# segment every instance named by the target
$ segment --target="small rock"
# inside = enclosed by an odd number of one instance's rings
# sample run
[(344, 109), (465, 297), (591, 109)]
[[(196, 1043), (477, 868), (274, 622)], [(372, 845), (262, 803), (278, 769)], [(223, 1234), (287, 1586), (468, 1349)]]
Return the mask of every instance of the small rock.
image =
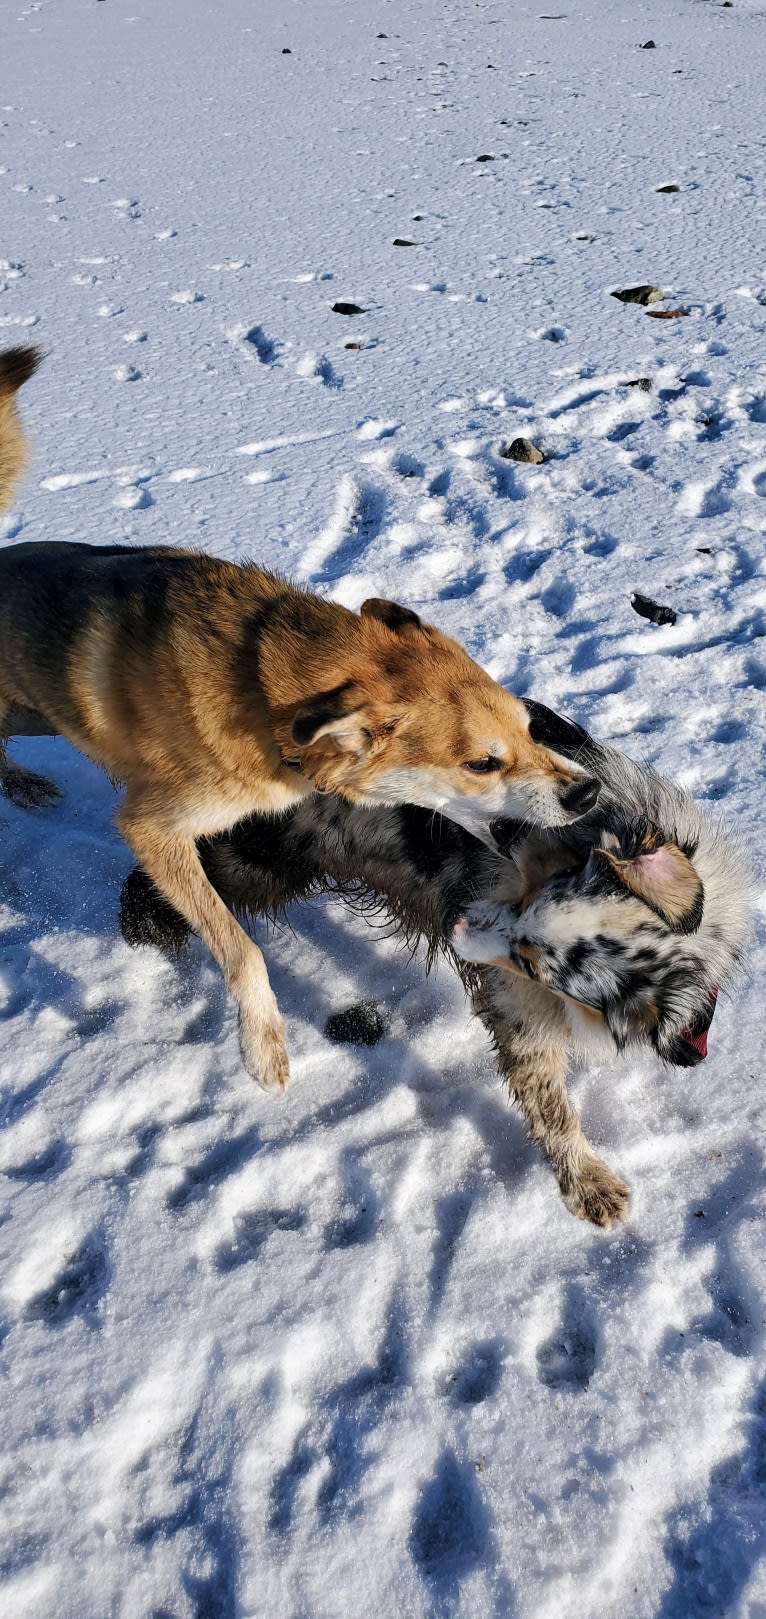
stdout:
[(335, 1043), (347, 1043), (371, 1046), (377, 1043), (384, 1033), (384, 1023), (381, 1013), (372, 1000), (362, 1000), (339, 1012), (331, 1014), (326, 1020), (324, 1032), (327, 1038)]
[(652, 380), (646, 376), (632, 379), (626, 379), (625, 386), (638, 388), (642, 391), (649, 392), (652, 390)]
[(675, 610), (669, 606), (660, 604), (637, 592), (633, 592), (631, 598), (631, 604), (635, 612), (655, 624), (660, 626), (676, 624), (677, 616)]
[(656, 47), (655, 41), (653, 39), (649, 39), (639, 48), (646, 50), (655, 49)]
[(531, 464), (539, 464), (544, 462), (545, 456), (531, 441), (520, 436), (514, 440), (507, 446), (500, 449), (500, 456), (505, 459), (513, 460), (517, 462)]
[(662, 299), (663, 293), (659, 287), (649, 284), (642, 284), (636, 286), (620, 289), (610, 293), (613, 297), (624, 303), (633, 303), (646, 306)]
[(333, 312), (347, 316), (351, 316), (364, 313), (364, 309), (353, 302), (340, 300), (333, 303), (331, 307)]
[(667, 183), (659, 186), (655, 188), (657, 194), (665, 194), (680, 193), (681, 187), (675, 183)]

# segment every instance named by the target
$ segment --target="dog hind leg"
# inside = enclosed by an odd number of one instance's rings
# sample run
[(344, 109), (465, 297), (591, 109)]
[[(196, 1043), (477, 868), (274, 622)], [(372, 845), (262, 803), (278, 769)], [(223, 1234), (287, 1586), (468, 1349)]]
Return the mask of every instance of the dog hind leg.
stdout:
[(238, 924), (205, 876), (193, 836), (169, 832), (167, 821), (154, 806), (149, 810), (138, 794), (129, 792), (117, 817), (118, 828), (138, 858), (144, 871), (163, 895), (207, 945), (221, 969), (228, 987), (238, 1002), (240, 1047), (246, 1071), (269, 1093), (283, 1094), (289, 1082), (289, 1065), (282, 1022), (262, 954)]
[(16, 764), (8, 757), (5, 746), (7, 731), (6, 727), (11, 715), (12, 705), (0, 696), (0, 791), (17, 807), (27, 809), (44, 807), (53, 803), (61, 796), (60, 789), (47, 778)]
[(569, 1097), (565, 1082), (568, 1063), (567, 1045), (524, 1026), (523, 1012), (503, 1003), (509, 999), (506, 984), (495, 993), (488, 974), (475, 997), (475, 1007), (490, 1032), (496, 1047), (499, 1067), (526, 1120), (532, 1139), (541, 1147), (553, 1167), (565, 1205), (576, 1216), (603, 1228), (615, 1225), (625, 1217), (630, 1189), (591, 1149)]

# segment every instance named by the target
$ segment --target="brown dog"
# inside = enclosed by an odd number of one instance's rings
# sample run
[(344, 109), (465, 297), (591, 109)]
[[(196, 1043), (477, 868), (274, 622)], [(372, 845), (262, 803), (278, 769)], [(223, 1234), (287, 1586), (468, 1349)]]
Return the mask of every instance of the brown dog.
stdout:
[[(240, 566), (181, 549), (27, 543), (0, 550), (0, 738), (12, 733), (18, 708), (37, 713), (127, 788), (116, 822), (147, 874), (209, 947), (239, 1005), (240, 1042), (245, 1066), (265, 1089), (282, 1093), (289, 1078), (283, 1028), (261, 953), (231, 915), (203, 873), (195, 840), (230, 828), (247, 815), (277, 815), (320, 788), (361, 804), (415, 803), (442, 812), (492, 844), (491, 823), (511, 817), (546, 826), (563, 825), (593, 807), (600, 784), (531, 739), (526, 707), (489, 678), (456, 643), (394, 603), (371, 599), (357, 615), (251, 565)], [(0, 787), (16, 804), (41, 805), (57, 794), (51, 782), (13, 765), (0, 745)], [(13, 433), (7, 453), (12, 472)]]

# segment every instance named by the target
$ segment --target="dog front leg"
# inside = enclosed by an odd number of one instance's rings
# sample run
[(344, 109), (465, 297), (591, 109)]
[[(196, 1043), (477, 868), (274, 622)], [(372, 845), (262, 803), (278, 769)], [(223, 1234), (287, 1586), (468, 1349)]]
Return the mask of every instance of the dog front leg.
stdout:
[(209, 948), (220, 967), (228, 987), (238, 1002), (240, 1047), (246, 1071), (266, 1090), (275, 1094), (283, 1094), (289, 1082), (289, 1066), (283, 1024), (261, 952), (240, 927), (205, 876), (193, 837), (169, 832), (156, 810), (152, 814), (128, 794), (117, 819), (118, 828), (139, 860), (145, 873)]
[(521, 979), (515, 989), (505, 973), (499, 971), (483, 973), (480, 987), (474, 997), (475, 1008), (490, 1033), (496, 1049), (499, 1069), (522, 1111), (533, 1139), (542, 1149), (554, 1169), (565, 1205), (573, 1214), (600, 1227), (612, 1226), (626, 1217), (629, 1189), (591, 1149), (565, 1087), (569, 1056), (566, 1041), (543, 1032), (539, 1012), (535, 1018), (525, 1004), (531, 992)]

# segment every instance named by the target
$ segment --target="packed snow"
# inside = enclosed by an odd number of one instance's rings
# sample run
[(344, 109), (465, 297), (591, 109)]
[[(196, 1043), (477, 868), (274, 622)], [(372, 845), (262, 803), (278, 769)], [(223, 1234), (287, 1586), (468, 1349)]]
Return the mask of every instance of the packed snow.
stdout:
[[(558, 0), (555, 6), (460, 0), (44, 0), (4, 10), (0, 166), (0, 346), (38, 341), (48, 358), (20, 398), (36, 457), (2, 537), (186, 544), (283, 569), (352, 607), (371, 594), (401, 598), (459, 637), (492, 674), (674, 776), (752, 844), (759, 934), (743, 981), (715, 1015), (709, 1060), (698, 1070), (663, 1070), (649, 1057), (577, 1073), (572, 1086), (591, 1141), (634, 1188), (628, 1225), (604, 1234), (573, 1220), (501, 1088), (486, 1037), (447, 965), (434, 973), (337, 901), (292, 911), (288, 927), (260, 933), (288, 1030), (294, 1082), (278, 1104), (242, 1076), (233, 1007), (200, 944), (177, 963), (122, 943), (117, 896), (131, 857), (112, 827), (113, 787), (60, 739), (19, 740), (15, 756), (54, 777), (66, 794), (56, 809), (30, 815), (0, 803), (1, 1345), (0, 1608), (15, 1619), (561, 1619), (766, 1619), (766, 1413), (762, 806), (766, 728), (766, 145), (763, 132), (766, 8), (761, 0)], [(326, 1016), (371, 998), (386, 1029), (373, 1048), (329, 1043)], [(674, 609), (677, 621), (659, 628), (633, 611), (633, 591)], [(520, 436), (544, 453), (536, 466), (502, 454)], [(642, 284), (658, 289), (652, 304), (624, 303), (611, 294)]]

